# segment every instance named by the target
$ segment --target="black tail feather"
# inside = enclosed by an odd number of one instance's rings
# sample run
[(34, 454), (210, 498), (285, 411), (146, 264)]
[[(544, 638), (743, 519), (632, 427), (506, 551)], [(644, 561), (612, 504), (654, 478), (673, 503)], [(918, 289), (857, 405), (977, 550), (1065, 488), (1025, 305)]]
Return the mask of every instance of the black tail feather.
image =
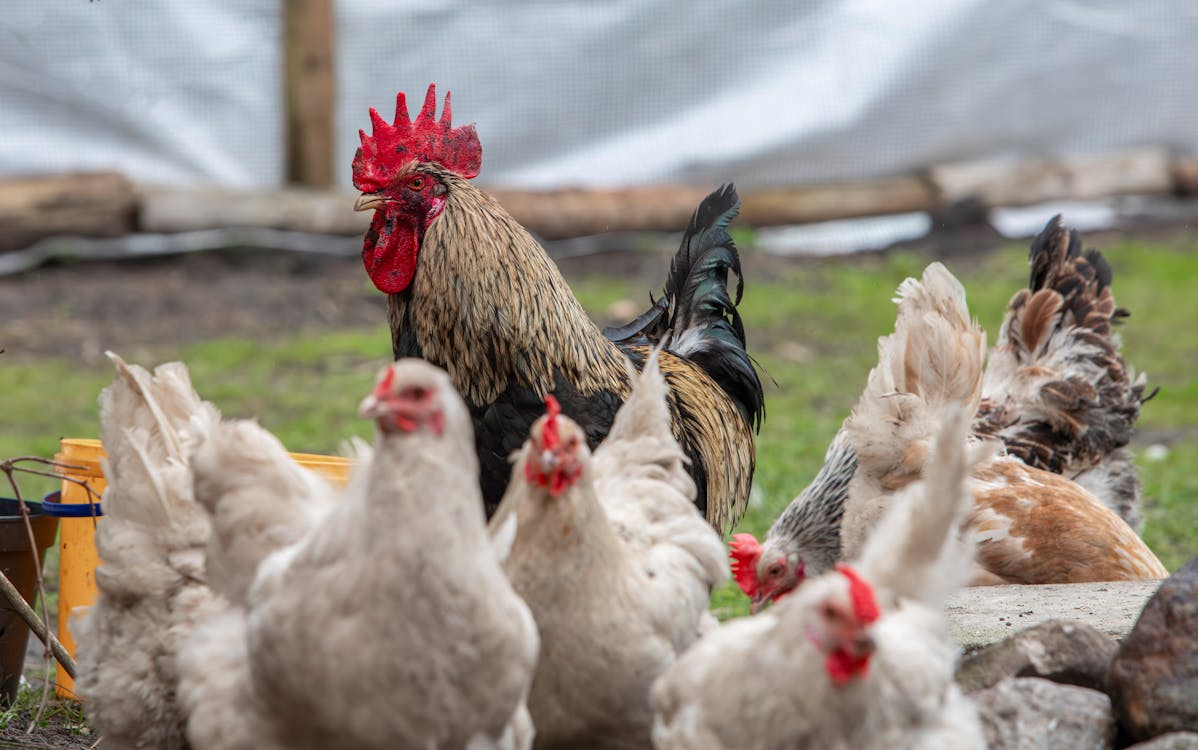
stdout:
[[(739, 253), (727, 228), (739, 211), (740, 201), (733, 184), (726, 184), (705, 198), (692, 217), (671, 266), (665, 289), (665, 297), (670, 306), (666, 344), (668, 350), (695, 363), (717, 382), (736, 403), (747, 423), (758, 430), (764, 415), (764, 396), (760, 379), (746, 350), (743, 323), (737, 307), (743, 296), (743, 278)], [(728, 271), (736, 275), (735, 294), (729, 294)]]
[[(624, 326), (605, 328), (604, 335), (621, 347), (664, 345), (667, 350), (696, 364), (718, 383), (735, 403), (748, 424), (758, 430), (764, 417), (764, 394), (758, 374), (746, 350), (743, 323), (737, 308), (743, 294), (743, 279), (739, 254), (727, 227), (739, 212), (740, 200), (733, 185), (728, 183), (706, 197), (691, 218), (679, 249), (672, 260), (662, 299), (654, 300), (648, 310)], [(728, 271), (736, 275), (735, 295), (729, 293)]]

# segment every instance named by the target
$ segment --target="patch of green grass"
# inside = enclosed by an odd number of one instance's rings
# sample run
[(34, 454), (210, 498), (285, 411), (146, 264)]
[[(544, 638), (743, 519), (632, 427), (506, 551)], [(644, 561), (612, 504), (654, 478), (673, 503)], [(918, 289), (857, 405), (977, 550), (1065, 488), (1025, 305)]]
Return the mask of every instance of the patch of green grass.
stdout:
[(1194, 469), (1198, 464), (1198, 442), (1190, 439), (1175, 443), (1162, 458), (1151, 457), (1144, 451), (1137, 451), (1145, 493), (1145, 519), (1144, 539), (1170, 570), (1174, 570), (1198, 552), (1198, 473)]
[[(90, 735), (81, 702), (57, 698), (51, 692), (45, 707), (34, 726), (40, 730), (52, 727), (63, 733), (83, 737)], [(24, 686), (19, 689), (15, 702), (0, 713), (0, 731), (6, 734), (16, 731), (23, 733), (37, 712), (42, 700), (42, 687)], [(0, 746), (3, 746), (3, 737), (0, 737)]]
[[(195, 388), (230, 417), (255, 417), (293, 452), (336, 453), (341, 442), (353, 435), (370, 437), (371, 426), (356, 416), (356, 405), (368, 390), (378, 369), (387, 362), (389, 335), (384, 325), (373, 329), (311, 334), (300, 333), (269, 344), (228, 338), (149, 353), (151, 358), (137, 361), (146, 366), (179, 358), (188, 364)], [(60, 437), (98, 437), (97, 396), (111, 380), (113, 370), (106, 358), (89, 367), (54, 359), (33, 362), (9, 361), (0, 368), (0, 389), (7, 429), (0, 433), (0, 456), (37, 455), (49, 458), (57, 452)], [(20, 476), (22, 495), (33, 500), (58, 487), (54, 481)]]

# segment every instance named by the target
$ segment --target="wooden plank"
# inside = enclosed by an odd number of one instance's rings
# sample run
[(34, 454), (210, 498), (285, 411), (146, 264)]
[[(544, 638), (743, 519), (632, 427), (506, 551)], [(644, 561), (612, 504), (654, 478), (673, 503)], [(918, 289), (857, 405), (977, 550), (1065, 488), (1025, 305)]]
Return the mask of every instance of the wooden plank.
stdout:
[(328, 187), (334, 185), (334, 109), (335, 103), (334, 80), (334, 17), (333, 0), (284, 0), (283, 8), (287, 162), (289, 181), (314, 187)]
[[(179, 232), (221, 227), (264, 227), (333, 234), (361, 234), (368, 228), (372, 212), (353, 212), (354, 193), (303, 189), (255, 190), (204, 188), (141, 187), (140, 232)], [(519, 223), (546, 240), (616, 231), (682, 231), (707, 189), (682, 186), (654, 186), (621, 190), (568, 190), (544, 191), (500, 190), (490, 191)]]
[(920, 211), (929, 211), (936, 208), (936, 193), (927, 181), (917, 177), (900, 177), (867, 181), (847, 182), (788, 188), (775, 188), (753, 191), (742, 196), (741, 220), (752, 226), (776, 226)]
[(0, 251), (25, 247), (43, 237), (59, 235), (118, 236), (134, 231), (138, 201), (133, 185), (118, 173), (73, 173), (12, 178), (0, 182)]
[(614, 189), (565, 189), (545, 191), (502, 189), (488, 190), (513, 217), (532, 232), (547, 240), (590, 235), (616, 231), (682, 231), (700, 202), (709, 192), (708, 188), (679, 185), (653, 185)]
[[(1179, 188), (1185, 172), (1158, 149), (1036, 163), (955, 165), (932, 168), (926, 175), (788, 188), (742, 189), (741, 225), (775, 226), (919, 211), (940, 212), (973, 198), (981, 207), (1031, 204), (1048, 200), (1093, 198), (1124, 194), (1163, 194)], [(371, 214), (352, 212), (353, 193), (299, 189), (265, 190), (147, 188), (143, 192), (140, 229), (151, 232), (172, 232), (221, 227), (264, 227), (336, 234), (358, 234), (366, 230)], [(712, 186), (652, 185), (617, 189), (565, 189), (541, 191), (484, 187), (525, 227), (546, 240), (625, 231), (681, 231)], [(1189, 168), (1198, 176), (1198, 164)]]
[(140, 186), (139, 232), (168, 233), (227, 227), (271, 228), (336, 235), (364, 234), (371, 220), (371, 212), (354, 212), (353, 205), (356, 195), (349, 192), (298, 188), (251, 190), (216, 188), (177, 188), (157, 186)]
[[(222, 189), (145, 188), (143, 194), (140, 228), (149, 232), (178, 232), (222, 226), (268, 227), (337, 234), (363, 233), (369, 223), (370, 214), (352, 212), (353, 194), (297, 189), (253, 191)], [(709, 188), (677, 185), (655, 185), (617, 189), (569, 189), (540, 191), (505, 189), (488, 190), (519, 223), (546, 240), (625, 231), (682, 231)], [(743, 193), (742, 223), (761, 226), (799, 223), (931, 208), (929, 190), (920, 180), (893, 180), (874, 186), (861, 184)]]
[(993, 161), (937, 166), (929, 170), (929, 178), (945, 206), (968, 200), (976, 200), (987, 206), (1019, 206), (1057, 200), (1082, 200), (1121, 195), (1151, 195), (1171, 192), (1175, 184), (1170, 155), (1161, 149), (1144, 149), (1114, 153), (1077, 156), (1053, 160), (1017, 163)]

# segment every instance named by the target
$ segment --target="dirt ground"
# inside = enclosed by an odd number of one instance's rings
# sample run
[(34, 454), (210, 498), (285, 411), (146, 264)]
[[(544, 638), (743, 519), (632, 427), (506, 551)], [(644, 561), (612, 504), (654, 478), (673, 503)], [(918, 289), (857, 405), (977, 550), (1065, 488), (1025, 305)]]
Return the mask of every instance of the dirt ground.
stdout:
[(55, 356), (93, 360), (107, 347), (126, 352), (134, 347), (198, 341), (223, 336), (243, 336), (258, 339), (301, 328), (342, 328), (374, 324), (384, 319), (384, 298), (371, 288), (357, 258), (259, 251), (201, 253), (121, 261), (58, 263), (18, 275), (0, 277), (0, 339), (10, 354), (24, 358)]
[[(34, 270), (0, 278), (0, 344), (10, 356), (26, 359), (55, 356), (94, 362), (109, 348), (136, 357), (137, 349), (234, 336), (261, 340), (297, 330), (327, 330), (376, 325), (385, 320), (385, 300), (369, 282), (357, 257), (256, 250), (236, 250), (109, 261), (55, 262)], [(567, 280), (598, 272), (642, 280), (646, 297), (635, 302), (648, 304), (647, 293), (660, 290), (677, 239), (665, 237), (627, 239), (638, 250), (621, 250), (619, 241), (598, 254), (576, 243), (550, 247)], [(768, 278), (783, 267), (826, 261), (753, 253), (746, 265), (747, 279)], [(999, 244), (996, 235), (968, 238), (966, 257)], [(947, 244), (961, 246), (960, 236)]]
[(25, 750), (90, 750), (96, 742), (96, 737), (79, 734), (63, 724), (61, 720), (55, 716), (46, 720), (46, 726), (37, 727), (32, 733), (26, 733), (29, 721), (29, 712), (21, 712), (19, 718), (11, 722), (7, 728), (0, 730), (0, 750), (20, 749)]

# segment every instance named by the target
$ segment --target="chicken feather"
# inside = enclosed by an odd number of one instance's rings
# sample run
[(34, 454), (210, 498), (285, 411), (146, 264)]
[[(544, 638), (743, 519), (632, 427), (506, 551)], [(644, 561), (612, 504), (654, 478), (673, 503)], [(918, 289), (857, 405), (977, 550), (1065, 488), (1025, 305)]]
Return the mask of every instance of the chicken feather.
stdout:
[(1111, 288), (1113, 270), (1098, 250), (1083, 251), (1080, 234), (1066, 229), (1057, 215), (1031, 243), (1029, 254), (1031, 269), (1028, 287), (1013, 295), (986, 370), (982, 403), (973, 427), (977, 433), (1002, 439), (1009, 452), (1031, 466), (1062, 474), (1083, 486), (1120, 515), (1136, 531), (1142, 526), (1138, 472), (1127, 448), (1142, 404), (1156, 393), (1146, 393), (1146, 379), (1124, 363), (1115, 326), (1130, 314), (1116, 305)]
[(71, 621), (78, 644), (78, 686), (91, 725), (110, 748), (186, 748), (185, 715), (174, 695), (179, 673), (178, 650), (196, 622), (206, 615), (215, 598), (206, 583), (204, 552), (210, 526), (202, 508), (193, 501), (190, 449), (218, 424), (219, 412), (194, 394), (186, 368), (178, 363), (165, 364), (150, 373), (109, 353), (118, 375), (99, 397), (100, 431), (107, 455), (102, 467), (108, 482), (102, 501), (106, 517), (96, 530), (96, 545), (103, 562), (95, 571), (98, 596), (83, 618)]

